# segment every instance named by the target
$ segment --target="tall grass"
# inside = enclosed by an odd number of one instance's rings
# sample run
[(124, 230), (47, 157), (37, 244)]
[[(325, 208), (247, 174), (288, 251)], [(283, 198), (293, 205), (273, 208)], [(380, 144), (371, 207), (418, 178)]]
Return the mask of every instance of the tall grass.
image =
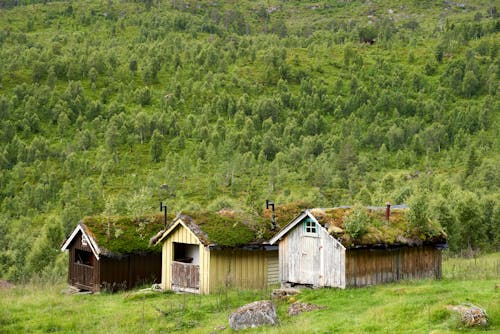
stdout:
[(500, 256), (496, 253), (478, 257), (468, 258), (468, 259), (452, 257), (445, 258), (443, 262), (443, 277), (449, 279), (498, 279), (500, 276)]
[[(472, 259), (445, 259), (443, 266), (443, 280), (408, 281), (364, 288), (303, 290), (295, 300), (327, 306), (327, 308), (291, 317), (286, 312), (292, 300), (276, 301), (280, 325), (247, 330), (243, 333), (454, 333), (473, 332), (477, 330), (462, 328), (457, 317), (447, 306), (465, 303), (477, 304), (487, 309), (490, 325), (486, 330), (492, 333), (500, 331), (499, 283), (500, 279), (498, 268), (500, 253)], [(0, 333), (203, 333), (233, 333), (228, 324), (228, 316), (236, 308), (252, 301), (270, 298), (271, 290), (252, 290), (220, 289), (208, 296), (188, 294), (158, 293), (135, 291), (89, 295), (68, 295), (62, 293), (66, 285), (38, 282), (0, 291)]]

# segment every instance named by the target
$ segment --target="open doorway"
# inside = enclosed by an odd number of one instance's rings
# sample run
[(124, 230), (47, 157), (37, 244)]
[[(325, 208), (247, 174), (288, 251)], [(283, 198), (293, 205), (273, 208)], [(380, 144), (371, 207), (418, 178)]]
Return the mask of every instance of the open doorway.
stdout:
[(199, 265), (199, 246), (192, 244), (179, 243), (173, 242), (173, 260), (178, 262), (194, 264), (195, 265)]
[(173, 245), (172, 278), (172, 289), (180, 291), (195, 292), (196, 294), (199, 290), (200, 272), (199, 260), (200, 262), (199, 247), (200, 246), (191, 244), (179, 243), (174, 242)]

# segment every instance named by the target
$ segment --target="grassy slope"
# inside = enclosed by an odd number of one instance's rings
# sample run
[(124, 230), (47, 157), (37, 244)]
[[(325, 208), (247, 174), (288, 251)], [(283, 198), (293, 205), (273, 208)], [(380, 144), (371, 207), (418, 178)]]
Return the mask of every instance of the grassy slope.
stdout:
[[(285, 312), (289, 302), (278, 303), (278, 311), (281, 322), (279, 327), (248, 330), (243, 333), (448, 333), (472, 332), (477, 331), (459, 327), (457, 317), (445, 307), (462, 303), (473, 303), (486, 308), (490, 322), (489, 332), (497, 332), (500, 328), (500, 307), (498, 303), (500, 291), (496, 288), (500, 278), (500, 252), (479, 259), (463, 260), (450, 259), (444, 262), (443, 269), (445, 278), (439, 281), (427, 280), (356, 289), (337, 290), (333, 289), (305, 290), (296, 300), (322, 305), (328, 305), (327, 309), (306, 313), (296, 317), (288, 317)], [(251, 301), (267, 298), (269, 291), (225, 291), (207, 296), (166, 294), (140, 295), (133, 292), (93, 295), (66, 295), (59, 292), (64, 288), (62, 284), (21, 286), (13, 289), (0, 291), (0, 333), (60, 332), (65, 333), (208, 333), (220, 326), (226, 326), (225, 330), (216, 330), (217, 334), (233, 332), (227, 325), (228, 314), (235, 308)], [(167, 314), (161, 315), (158, 309)]]

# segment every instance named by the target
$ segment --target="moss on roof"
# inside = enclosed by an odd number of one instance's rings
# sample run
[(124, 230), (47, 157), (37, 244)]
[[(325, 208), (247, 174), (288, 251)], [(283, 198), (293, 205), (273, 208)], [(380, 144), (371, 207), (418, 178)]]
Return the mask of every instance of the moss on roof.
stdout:
[[(256, 242), (257, 238), (258, 230), (261, 225), (259, 221), (253, 217), (240, 212), (224, 211), (217, 212), (199, 211), (197, 212), (187, 212), (182, 215), (183, 220), (195, 233), (203, 244), (208, 245), (215, 245), (229, 247), (241, 246)], [(196, 232), (197, 227), (202, 231)]]
[(197, 236), (204, 245), (215, 245), (223, 247), (235, 247), (247, 245), (257, 245), (268, 241), (282, 227), (287, 224), (301, 212), (309, 206), (306, 202), (296, 202), (283, 205), (275, 206), (276, 227), (273, 230), (271, 222), (272, 211), (269, 209), (264, 210), (262, 214), (258, 215), (237, 211), (223, 209), (217, 212), (202, 211), (190, 212), (184, 212), (181, 216), (183, 221)]
[(412, 226), (407, 216), (409, 208), (399, 209), (391, 209), (389, 221), (385, 220), (385, 207), (373, 208), (375, 207), (367, 208), (368, 219), (365, 233), (355, 238), (348, 233), (345, 223), (347, 217), (352, 214), (353, 209), (349, 207), (339, 207), (335, 208), (321, 209), (319, 208), (309, 210), (323, 227), (328, 228), (329, 233), (339, 240), (344, 246), (350, 247), (384, 246), (403, 245), (416, 246), (424, 244), (433, 244), (446, 243), (447, 236), (440, 224), (430, 220), (424, 230)]
[[(163, 228), (164, 220), (164, 216), (160, 214), (145, 216), (138, 220), (136, 218), (128, 216), (113, 216), (115, 217), (95, 216), (85, 217), (81, 222), (86, 230), (86, 232), (92, 236), (103, 253), (108, 255), (115, 254), (137, 253), (144, 252), (160, 252), (161, 248), (158, 246), (153, 247), (149, 245), (149, 237)], [(169, 215), (167, 222), (172, 220), (175, 216)]]
[[(276, 231), (273, 232), (278, 231), (289, 223), (295, 218), (302, 212), (307, 209), (313, 207), (310, 203), (302, 201), (297, 202), (293, 202), (282, 205), (276, 205), (275, 209), (276, 227)], [(272, 213), (272, 209), (265, 209), (261, 218), (269, 222), (271, 221)]]

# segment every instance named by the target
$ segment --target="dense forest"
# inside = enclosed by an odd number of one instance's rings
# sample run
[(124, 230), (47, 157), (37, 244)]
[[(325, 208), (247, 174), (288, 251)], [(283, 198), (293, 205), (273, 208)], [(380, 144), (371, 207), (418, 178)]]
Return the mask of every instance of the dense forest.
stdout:
[(348, 1), (222, 1), (218, 0), (124, 1), (100, 0), (66, 2), (2, 0), (0, 10), (0, 278), (23, 282), (34, 277), (56, 278), (65, 272), (67, 257), (58, 250), (67, 233), (86, 215), (140, 215), (157, 211), (160, 199), (168, 204), (170, 211), (231, 208), (260, 214), (268, 197), (279, 205), (302, 199), (318, 207), (359, 204), (376, 205), (407, 203), (418, 207), (422, 219), (438, 220), (448, 233), (450, 253), (492, 251), (500, 249), (500, 157), (499, 140), (500, 18), (494, 1)]

